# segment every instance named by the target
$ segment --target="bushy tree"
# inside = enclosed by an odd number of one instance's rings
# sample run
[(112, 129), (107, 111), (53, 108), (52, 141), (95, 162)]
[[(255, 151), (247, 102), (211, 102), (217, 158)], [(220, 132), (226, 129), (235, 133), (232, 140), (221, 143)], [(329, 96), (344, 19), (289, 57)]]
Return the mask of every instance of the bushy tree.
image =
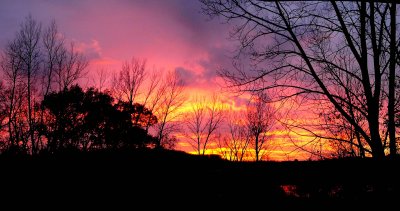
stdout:
[[(124, 103), (113, 104), (114, 99), (107, 93), (91, 88), (84, 92), (80, 86), (73, 86), (60, 92), (54, 92), (45, 97), (41, 105), (45, 108), (48, 114), (47, 116), (48, 120), (46, 125), (40, 125), (48, 141), (47, 149), (52, 152), (69, 148), (78, 149), (83, 151), (97, 149), (143, 148), (151, 144), (155, 139), (148, 135), (144, 129), (135, 123), (132, 118), (135, 114), (136, 110), (128, 106), (120, 106)], [(147, 114), (155, 119), (154, 115)]]

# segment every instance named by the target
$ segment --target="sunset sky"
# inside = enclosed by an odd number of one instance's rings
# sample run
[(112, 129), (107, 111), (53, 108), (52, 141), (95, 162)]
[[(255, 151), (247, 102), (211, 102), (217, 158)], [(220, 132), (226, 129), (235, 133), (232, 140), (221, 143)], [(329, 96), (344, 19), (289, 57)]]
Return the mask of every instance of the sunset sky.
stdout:
[[(56, 22), (60, 32), (64, 34), (68, 41), (73, 41), (78, 49), (88, 58), (90, 73), (83, 82), (86, 86), (96, 86), (96, 71), (104, 69), (111, 73), (120, 70), (123, 62), (135, 57), (147, 60), (147, 66), (162, 71), (175, 70), (183, 77), (188, 97), (196, 94), (209, 95), (213, 93), (225, 93), (226, 90), (221, 90), (221, 79), (217, 76), (216, 71), (219, 67), (230, 68), (231, 60), (237, 43), (229, 38), (230, 25), (222, 24), (222, 20), (215, 19), (211, 20), (201, 12), (201, 4), (195, 0), (170, 0), (166, 1), (130, 0), (111, 1), (107, 0), (68, 0), (43, 1), (0, 0), (0, 48), (4, 49), (6, 43), (14, 37), (22, 21), (30, 14), (45, 26), (49, 24), (53, 18)], [(269, 159), (283, 160), (305, 156), (296, 153), (286, 154), (294, 149), (282, 129), (275, 129), (274, 134), (276, 146), (272, 151)], [(245, 102), (245, 97), (235, 97), (224, 95), (224, 101), (229, 107), (244, 108)], [(182, 142), (178, 144), (178, 150), (191, 151), (189, 145)]]

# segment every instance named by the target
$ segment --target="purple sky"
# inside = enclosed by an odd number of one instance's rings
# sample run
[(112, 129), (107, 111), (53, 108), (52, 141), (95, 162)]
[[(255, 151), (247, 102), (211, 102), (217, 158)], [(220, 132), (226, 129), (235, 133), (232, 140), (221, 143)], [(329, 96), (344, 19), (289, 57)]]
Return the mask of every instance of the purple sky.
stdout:
[(160, 0), (156, 1), (142, 0), (119, 0), (115, 1), (103, 0), (71, 0), (67, 1), (57, 0), (52, 1), (44, 0), (1, 0), (0, 5), (0, 48), (4, 48), (5, 44), (13, 38), (21, 22), (30, 14), (45, 26), (49, 24), (52, 19), (56, 20), (60, 32), (64, 34), (69, 41), (74, 41), (79, 49), (83, 51), (90, 62), (90, 70), (105, 68), (111, 71), (115, 71), (119, 69), (123, 61), (130, 60), (133, 56), (147, 60), (149, 66), (164, 70), (177, 69), (181, 74), (186, 76), (186, 82), (193, 86), (214, 88), (215, 71), (218, 67), (230, 64), (229, 57), (233, 49), (233, 42), (228, 40), (229, 34), (229, 25), (221, 24), (219, 20), (211, 20), (201, 12), (201, 4), (196, 0)]

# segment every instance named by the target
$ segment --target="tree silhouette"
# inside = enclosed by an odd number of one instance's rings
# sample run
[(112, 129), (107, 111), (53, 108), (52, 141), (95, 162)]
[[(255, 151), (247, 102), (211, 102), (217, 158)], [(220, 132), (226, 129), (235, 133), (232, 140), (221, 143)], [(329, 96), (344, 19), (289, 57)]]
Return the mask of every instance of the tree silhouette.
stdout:
[[(4, 86), (2, 81), (0, 79), (0, 132), (2, 132), (3, 131), (5, 126), (6, 126), (5, 119), (7, 118), (7, 114), (6, 99), (6, 94)], [(0, 139), (1, 142), (5, 141), (3, 139), (3, 141)]]
[(82, 78), (83, 76), (87, 74), (86, 69), (88, 65), (88, 62), (83, 54), (75, 50), (75, 44), (71, 42), (68, 49), (64, 44), (59, 51), (55, 56), (56, 65), (55, 69), (54, 80), (58, 87), (58, 91), (61, 91), (70, 87), (76, 83), (78, 79)]
[(28, 16), (25, 21), (21, 24), (21, 28), (16, 37), (16, 42), (19, 42), (16, 54), (21, 61), (21, 68), (23, 76), (26, 81), (27, 93), (26, 91), (27, 103), (27, 118), (29, 137), (31, 148), (31, 153), (33, 154), (37, 152), (37, 145), (34, 134), (36, 129), (34, 127), (35, 123), (33, 109), (34, 102), (33, 101), (35, 93), (35, 84), (40, 66), (41, 57), (40, 44), (41, 28), (41, 24), (34, 20), (32, 16)]
[(247, 107), (246, 119), (246, 123), (248, 128), (248, 133), (250, 137), (250, 143), (253, 147), (254, 151), (254, 155), (255, 161), (260, 161), (265, 153), (268, 145), (268, 143), (271, 139), (270, 135), (267, 133), (271, 131), (275, 121), (274, 116), (275, 111), (272, 108), (268, 103), (268, 97), (264, 92), (259, 92), (249, 103)]
[(146, 61), (138, 59), (133, 56), (131, 62), (124, 62), (124, 63), (118, 77), (113, 78), (113, 93), (119, 101), (124, 101), (129, 102), (132, 106), (136, 102), (136, 98), (139, 94), (139, 90), (141, 87), (146, 75)]
[(205, 98), (196, 98), (192, 104), (191, 108), (191, 112), (187, 116), (186, 124), (187, 130), (187, 136), (189, 140), (189, 144), (191, 144), (193, 149), (196, 150), (199, 155), (205, 155), (206, 151), (209, 144), (216, 134), (223, 120), (223, 108), (220, 103), (218, 97), (214, 94), (209, 101)]
[(83, 116), (79, 116), (83, 111), (83, 105), (84, 94), (81, 88), (77, 86), (74, 86), (69, 89), (56, 93), (52, 92), (45, 97), (41, 105), (48, 110), (49, 114), (48, 120), (45, 125), (41, 125), (44, 131), (43, 132), (47, 138), (47, 149), (52, 152), (68, 147), (76, 146), (78, 141), (83, 135), (81, 129), (84, 125)]
[(48, 142), (43, 137), (41, 126), (45, 125), (46, 116), (43, 108), (39, 106), (41, 100), (51, 91), (57, 90), (61, 91), (71, 86), (81, 77), (85, 74), (85, 69), (88, 64), (84, 56), (80, 53), (76, 52), (71, 43), (71, 49), (67, 49), (64, 37), (60, 34), (54, 21), (43, 31), (40, 21), (39, 23), (30, 15), (25, 18), (15, 36), (12, 40), (7, 43), (1, 58), (1, 68), (4, 81), (6, 97), (5, 101), (7, 109), (6, 125), (7, 129), (8, 147), (13, 151), (23, 151), (26, 153), (35, 154)]
[(155, 112), (158, 118), (158, 122), (155, 126), (156, 134), (157, 137), (156, 148), (164, 148), (164, 143), (170, 142), (172, 140), (170, 136), (172, 132), (176, 131), (178, 126), (174, 121), (179, 116), (178, 109), (180, 109), (186, 99), (183, 92), (184, 88), (182, 81), (179, 75), (173, 71), (168, 72), (157, 91), (157, 95), (160, 97), (157, 101), (158, 106)]
[(12, 41), (8, 42), (4, 51), (2, 55), (1, 66), (3, 72), (4, 88), (3, 86), (5, 97), (3, 103), (7, 110), (7, 119), (8, 145), (8, 149), (12, 151), (17, 148), (18, 140), (22, 140), (24, 144), (27, 142), (22, 137), (26, 130), (25, 127), (21, 127), (21, 117), (24, 112), (23, 106), (26, 98), (23, 97), (26, 89), (23, 83), (22, 77), (22, 73), (21, 69), (22, 61), (18, 56), (19, 48), (20, 43), (15, 39)]
[(241, 162), (246, 158), (251, 156), (249, 152), (249, 147), (251, 139), (249, 131), (249, 127), (247, 126), (246, 121), (245, 112), (240, 112), (240, 113), (230, 110), (226, 116), (228, 132), (223, 137), (218, 140), (218, 146), (223, 157), (231, 161)]
[[(129, 115), (129, 127), (125, 129), (128, 133), (121, 139), (132, 137), (137, 137), (135, 138), (139, 140), (136, 144), (127, 140), (123, 142), (128, 147), (140, 148), (147, 147), (152, 147), (155, 143), (155, 138), (148, 134), (148, 128), (156, 124), (158, 121), (157, 117), (147, 108), (143, 105), (135, 102), (132, 106), (129, 102), (123, 102), (119, 101), (114, 107), (119, 111)], [(122, 132), (124, 129), (121, 128)]]
[[(134, 124), (132, 117), (136, 114), (137, 110), (122, 106), (121, 103), (113, 105), (113, 98), (107, 93), (100, 92), (91, 87), (85, 92), (78, 86), (72, 86), (71, 88), (57, 93), (51, 93), (43, 99), (42, 106), (49, 111), (50, 118), (46, 125), (41, 125), (44, 129), (44, 133), (48, 140), (48, 151), (53, 152), (70, 148), (84, 151), (98, 149), (115, 149), (128, 148), (133, 149), (146, 147), (154, 141), (154, 138), (148, 135), (144, 129), (139, 126)], [(148, 113), (155, 122), (155, 117)]]
[[(385, 149), (390, 147), (390, 154), (395, 155), (397, 151), (394, 124), (394, 98), (395, 77), (400, 67), (395, 62), (398, 57), (398, 47), (399, 39), (396, 20), (396, 3), (368, 2), (363, 1), (357, 2), (310, 2), (306, 1), (294, 2), (283, 2), (223, 0), (202, 0), (204, 12), (213, 17), (218, 16), (222, 17), (229, 21), (235, 21), (236, 26), (233, 30), (232, 36), (238, 39), (240, 44), (237, 58), (249, 58), (251, 65), (247, 68), (255, 71), (249, 71), (244, 69), (240, 60), (236, 64), (234, 70), (221, 70), (221, 74), (234, 87), (242, 91), (270, 90), (276, 94), (273, 100), (287, 100), (296, 98), (303, 102), (315, 102), (313, 106), (322, 110), (327, 105), (335, 109), (336, 113), (348, 122), (360, 136), (365, 149), (374, 157), (381, 158), (385, 156)], [(390, 141), (388, 146), (385, 135), (388, 131)], [(314, 131), (311, 129), (303, 124), (304, 131)], [(389, 120), (387, 124), (383, 124), (385, 116)], [(362, 117), (361, 121), (353, 117)]]

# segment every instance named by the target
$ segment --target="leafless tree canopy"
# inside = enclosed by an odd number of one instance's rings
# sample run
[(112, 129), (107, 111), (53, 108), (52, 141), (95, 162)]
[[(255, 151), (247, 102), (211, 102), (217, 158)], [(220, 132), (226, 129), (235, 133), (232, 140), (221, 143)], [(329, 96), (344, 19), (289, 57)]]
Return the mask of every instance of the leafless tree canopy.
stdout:
[(81, 78), (88, 73), (84, 70), (88, 67), (88, 62), (82, 53), (75, 51), (75, 44), (71, 42), (69, 49), (65, 49), (61, 54), (58, 59), (58, 68), (56, 72), (57, 83), (59, 84), (59, 91), (69, 88), (77, 82), (77, 80)]
[(218, 141), (218, 146), (222, 157), (228, 160), (237, 162), (246, 159), (252, 155), (249, 152), (249, 147), (251, 139), (250, 138), (250, 134), (245, 119), (244, 112), (236, 112), (231, 110), (226, 113), (226, 125), (228, 130)]
[(168, 72), (157, 91), (158, 98), (156, 98), (158, 106), (155, 113), (158, 118), (158, 123), (155, 127), (157, 139), (157, 144), (156, 148), (163, 147), (165, 142), (165, 144), (169, 143), (169, 139), (171, 138), (171, 133), (178, 130), (179, 124), (175, 123), (179, 115), (178, 111), (186, 100), (184, 93), (184, 87), (179, 75), (173, 71)]
[(191, 110), (187, 117), (186, 123), (187, 129), (187, 136), (189, 140), (189, 145), (190, 143), (195, 151), (200, 155), (200, 154), (204, 155), (211, 140), (217, 135), (219, 127), (220, 127), (224, 117), (223, 108), (216, 94), (214, 94), (210, 99), (198, 97), (192, 103)]
[[(388, 146), (392, 155), (397, 154), (394, 122), (395, 102), (395, 75), (398, 74), (399, 64), (394, 62), (399, 58), (399, 34), (396, 21), (398, 17), (396, 4), (373, 2), (344, 2), (328, 1), (318, 2), (314, 1), (278, 2), (223, 0), (202, 0), (204, 12), (213, 17), (221, 17), (225, 20), (235, 24), (231, 35), (239, 41), (238, 54), (235, 69), (224, 70), (220, 72), (232, 87), (245, 91), (269, 90), (273, 101), (297, 98), (304, 102), (314, 102), (314, 108), (322, 118), (332, 118), (327, 122), (323, 121), (317, 126), (330, 129), (338, 127), (337, 123), (343, 121), (352, 132), (353, 141), (348, 137), (341, 139), (335, 134), (317, 134), (321, 139), (347, 142), (361, 150), (365, 150), (375, 157), (383, 157)], [(251, 64), (244, 69), (240, 62), (242, 57), (249, 58)], [(310, 132), (314, 130), (309, 127), (302, 127)], [(389, 132), (389, 145), (386, 139)]]
[(135, 98), (139, 95), (139, 91), (144, 80), (146, 75), (146, 61), (135, 58), (132, 58), (131, 62), (125, 62), (122, 66), (122, 68), (119, 74), (118, 78), (115, 78), (113, 88), (115, 94), (118, 100), (123, 100), (128, 102), (132, 105), (135, 101)]
[(271, 131), (275, 121), (274, 116), (275, 111), (273, 109), (268, 103), (268, 98), (266, 94), (262, 92), (260, 92), (252, 98), (247, 108), (246, 119), (246, 123), (248, 128), (248, 132), (250, 140), (250, 143), (253, 147), (254, 151), (254, 155), (255, 161), (259, 161), (266, 152), (268, 143), (271, 139), (271, 135), (267, 133)]

